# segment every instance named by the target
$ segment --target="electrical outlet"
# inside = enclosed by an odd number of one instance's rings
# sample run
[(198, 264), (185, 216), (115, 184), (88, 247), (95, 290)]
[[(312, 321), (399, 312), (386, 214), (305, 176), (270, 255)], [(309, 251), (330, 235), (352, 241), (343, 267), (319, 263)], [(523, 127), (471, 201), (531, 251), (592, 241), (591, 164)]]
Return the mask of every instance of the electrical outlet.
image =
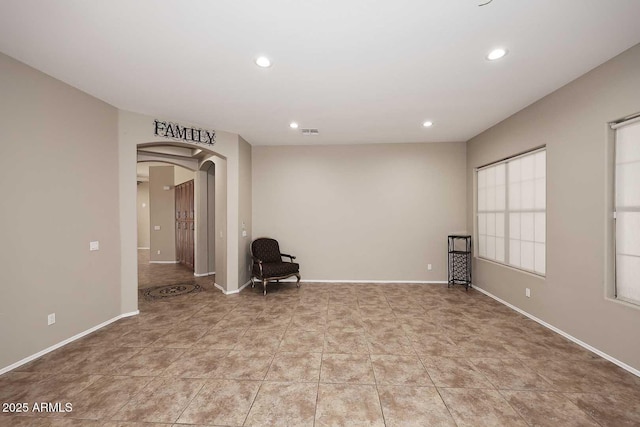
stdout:
[(157, 254), (160, 255), (161, 253), (161, 251), (159, 250), (157, 250)]
[(91, 241), (90, 244), (90, 251), (98, 251), (99, 249), (99, 241)]
[(55, 313), (52, 313), (48, 315), (48, 324), (49, 326), (54, 324), (56, 321), (55, 317)]
[(531, 293), (530, 288), (526, 288), (525, 291), (525, 295), (526, 297), (530, 297), (531, 295)]
[(427, 266), (427, 270), (430, 271), (432, 270), (432, 264), (428, 264)]

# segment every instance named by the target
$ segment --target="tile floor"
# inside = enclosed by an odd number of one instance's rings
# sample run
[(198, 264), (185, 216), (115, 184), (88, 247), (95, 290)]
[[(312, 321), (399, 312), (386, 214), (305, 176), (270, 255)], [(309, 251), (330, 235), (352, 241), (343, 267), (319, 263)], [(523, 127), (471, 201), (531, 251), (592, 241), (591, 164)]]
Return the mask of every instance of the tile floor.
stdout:
[(568, 341), (476, 291), (436, 285), (303, 284), (299, 290), (292, 284), (273, 285), (265, 298), (258, 287), (227, 297), (208, 284), (203, 292), (153, 301), (140, 301), (141, 314), (117, 322), (0, 377), (0, 402), (70, 402), (74, 411), (66, 413), (0, 414), (0, 426), (158, 426), (162, 425), (261, 426), (640, 426), (640, 379)]
[(192, 283), (211, 282), (210, 278), (206, 277), (197, 278), (193, 276), (193, 271), (186, 267), (180, 264), (153, 264), (149, 263), (150, 257), (150, 251), (147, 249), (138, 249), (138, 288), (140, 289), (168, 284), (185, 283)]

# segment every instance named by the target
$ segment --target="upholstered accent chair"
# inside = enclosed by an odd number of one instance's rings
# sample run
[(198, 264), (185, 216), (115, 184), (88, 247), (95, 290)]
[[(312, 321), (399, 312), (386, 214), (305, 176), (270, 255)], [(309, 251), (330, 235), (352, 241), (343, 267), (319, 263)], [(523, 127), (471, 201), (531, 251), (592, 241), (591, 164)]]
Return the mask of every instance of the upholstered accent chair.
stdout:
[[(263, 288), (263, 294), (266, 295), (268, 282), (287, 278), (293, 276), (297, 278), (296, 287), (300, 286), (299, 264), (292, 261), (297, 257), (287, 254), (281, 253), (278, 242), (274, 239), (270, 238), (258, 238), (252, 242), (251, 249), (253, 261), (251, 281), (254, 288), (256, 279), (262, 282)], [(283, 256), (289, 258), (288, 262), (282, 260)]]

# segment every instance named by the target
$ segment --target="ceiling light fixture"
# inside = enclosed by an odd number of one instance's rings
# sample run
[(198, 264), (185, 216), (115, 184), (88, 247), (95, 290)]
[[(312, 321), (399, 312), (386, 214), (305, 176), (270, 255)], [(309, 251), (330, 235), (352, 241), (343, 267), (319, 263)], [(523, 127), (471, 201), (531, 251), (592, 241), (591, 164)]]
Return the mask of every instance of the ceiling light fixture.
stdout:
[(507, 50), (502, 48), (496, 48), (489, 53), (486, 58), (491, 61), (493, 61), (499, 59), (503, 57), (507, 54)]
[(427, 121), (423, 122), (422, 126), (425, 127), (429, 127), (433, 126), (433, 122), (431, 121)]
[(291, 127), (289, 128), (296, 129), (298, 128), (298, 123), (294, 122), (291, 122), (289, 126)]
[(271, 66), (271, 62), (268, 57), (263, 56), (259, 56), (255, 61), (255, 62), (258, 66), (263, 68), (267, 68)]

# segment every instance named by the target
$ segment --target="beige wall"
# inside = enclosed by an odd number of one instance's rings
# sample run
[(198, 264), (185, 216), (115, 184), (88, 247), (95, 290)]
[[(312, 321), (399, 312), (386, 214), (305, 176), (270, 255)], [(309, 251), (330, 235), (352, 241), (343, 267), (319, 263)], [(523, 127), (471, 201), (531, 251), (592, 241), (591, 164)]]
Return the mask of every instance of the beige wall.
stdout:
[[(121, 314), (120, 295), (120, 249), (118, 215), (118, 154), (117, 109), (0, 53), (0, 179), (3, 197), (0, 219), (1, 234), (0, 257), (2, 264), (0, 271), (0, 369), (5, 367)], [(47, 327), (47, 315), (56, 312), (56, 324)], [(98, 240), (100, 251), (89, 252), (89, 242)], [(132, 201), (132, 220), (136, 219), (134, 191)], [(135, 168), (129, 182), (135, 187)], [(131, 235), (135, 244), (135, 229)]]
[(240, 191), (238, 216), (239, 220), (238, 270), (238, 282), (240, 286), (247, 283), (250, 279), (251, 258), (250, 251), (250, 245), (252, 237), (252, 146), (240, 136), (239, 139), (239, 185)]
[(185, 168), (180, 166), (174, 165), (174, 185), (178, 185), (190, 180), (194, 180), (194, 171)]
[(142, 182), (137, 185), (137, 205), (138, 225), (137, 229), (138, 233), (138, 248), (150, 248), (150, 225), (149, 202), (149, 182)]
[[(343, 146), (305, 146), (253, 147), (253, 238), (268, 236), (279, 240), (282, 252), (297, 255), (303, 280), (445, 281), (447, 277), (446, 262), (447, 234), (465, 230), (466, 189), (465, 184), (466, 147), (464, 143), (431, 143), (427, 144), (382, 144)], [(433, 265), (433, 271), (426, 270), (429, 263)]]
[[(606, 230), (612, 222), (606, 208), (610, 194), (606, 183), (609, 172), (607, 166), (608, 122), (640, 111), (640, 44), (525, 109), (469, 141), (467, 152), (467, 205), (472, 207), (474, 168), (546, 143), (547, 149), (547, 235), (546, 280), (482, 260), (474, 260), (474, 284), (594, 347), (635, 368), (640, 370), (640, 342), (637, 338), (640, 330), (640, 307), (633, 308), (605, 298), (607, 245), (609, 241)], [(473, 223), (473, 211), (469, 209), (466, 222), (470, 230)], [(525, 287), (531, 288), (531, 298), (525, 298)]]
[[(175, 262), (176, 258), (175, 243), (175, 192), (173, 187), (174, 181), (174, 166), (151, 166), (149, 169), (149, 200), (150, 224), (151, 228), (150, 235), (150, 262)], [(159, 227), (158, 231), (155, 227)]]

